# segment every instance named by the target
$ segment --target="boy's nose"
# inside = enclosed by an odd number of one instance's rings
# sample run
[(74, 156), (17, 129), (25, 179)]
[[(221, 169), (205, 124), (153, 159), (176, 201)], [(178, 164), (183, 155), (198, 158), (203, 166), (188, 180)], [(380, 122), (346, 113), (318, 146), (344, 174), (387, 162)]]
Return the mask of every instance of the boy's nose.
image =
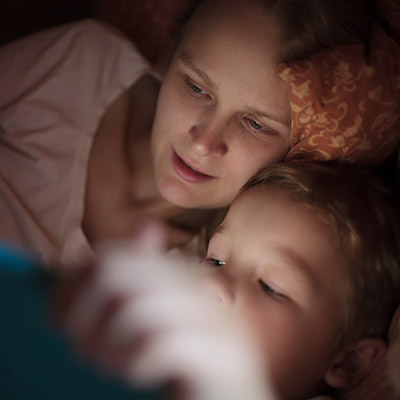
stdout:
[(220, 126), (216, 126), (211, 124), (201, 124), (192, 126), (189, 132), (193, 145), (193, 148), (196, 154), (200, 156), (207, 156), (211, 155), (222, 156), (227, 153), (228, 149), (226, 134), (224, 127)]
[(221, 306), (225, 308), (229, 308), (233, 305), (235, 297), (233, 287), (231, 283), (227, 277), (221, 276), (214, 274), (206, 278), (206, 288), (211, 295), (214, 296)]

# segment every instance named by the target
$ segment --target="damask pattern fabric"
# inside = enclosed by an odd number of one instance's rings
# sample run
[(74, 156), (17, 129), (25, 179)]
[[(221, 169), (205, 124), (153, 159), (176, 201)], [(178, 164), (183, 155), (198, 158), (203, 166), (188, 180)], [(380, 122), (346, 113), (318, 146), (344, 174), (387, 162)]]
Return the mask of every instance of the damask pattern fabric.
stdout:
[(379, 24), (375, 24), (370, 39), (369, 55), (365, 55), (364, 45), (347, 45), (319, 53), (307, 59), (282, 66), (280, 76), (290, 84), (290, 95), (292, 119), (291, 147), (285, 161), (341, 159), (368, 165), (377, 165), (386, 159), (397, 147), (400, 137), (400, 49), (396, 42), (385, 33)]

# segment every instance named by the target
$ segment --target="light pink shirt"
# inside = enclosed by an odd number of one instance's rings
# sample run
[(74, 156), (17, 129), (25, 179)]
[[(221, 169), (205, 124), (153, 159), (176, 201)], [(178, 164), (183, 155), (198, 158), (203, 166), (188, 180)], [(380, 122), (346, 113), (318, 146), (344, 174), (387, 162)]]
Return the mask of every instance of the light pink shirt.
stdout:
[(86, 20), (38, 33), (0, 48), (0, 240), (4, 240), (33, 251), (47, 262), (60, 261), (64, 263), (75, 262), (83, 256), (92, 252), (81, 226), (83, 213), (88, 161), (95, 132), (104, 113), (110, 103), (145, 73), (149, 72), (149, 65), (129, 41), (111, 28), (93, 20)]

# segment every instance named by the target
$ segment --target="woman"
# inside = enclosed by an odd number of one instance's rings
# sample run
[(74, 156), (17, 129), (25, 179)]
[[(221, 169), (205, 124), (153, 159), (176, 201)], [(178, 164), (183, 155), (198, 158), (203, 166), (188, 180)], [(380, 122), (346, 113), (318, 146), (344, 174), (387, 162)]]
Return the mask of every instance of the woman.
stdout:
[(38, 253), (46, 262), (70, 263), (91, 254), (93, 246), (106, 240), (129, 236), (135, 225), (145, 217), (162, 218), (168, 225), (168, 243), (170, 247), (187, 243), (200, 228), (212, 210), (227, 206), (247, 179), (264, 166), (283, 160), (289, 148), (290, 126), (289, 85), (278, 76), (278, 67), (282, 62), (300, 58), (334, 44), (364, 41), (368, 30), (367, 12), (361, 1), (343, 2), (298, 1), (296, 5), (269, 1), (206, 1), (194, 5), (161, 85), (151, 72), (149, 65), (120, 34), (96, 22), (88, 21), (56, 28), (6, 46), (0, 50), (0, 119), (1, 125), (0, 174), (0, 234), (3, 239)]

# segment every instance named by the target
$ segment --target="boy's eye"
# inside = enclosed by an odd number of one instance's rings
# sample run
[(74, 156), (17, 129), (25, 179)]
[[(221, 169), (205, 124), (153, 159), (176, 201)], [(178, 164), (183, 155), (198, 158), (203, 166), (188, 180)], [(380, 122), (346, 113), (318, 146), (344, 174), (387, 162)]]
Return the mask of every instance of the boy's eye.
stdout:
[(264, 280), (259, 279), (258, 282), (262, 289), (265, 293), (276, 298), (280, 300), (286, 300), (287, 298), (287, 296), (280, 292), (275, 289), (263, 281)]
[(213, 258), (207, 258), (206, 261), (210, 266), (216, 268), (220, 268), (227, 264), (226, 263), (226, 262)]

